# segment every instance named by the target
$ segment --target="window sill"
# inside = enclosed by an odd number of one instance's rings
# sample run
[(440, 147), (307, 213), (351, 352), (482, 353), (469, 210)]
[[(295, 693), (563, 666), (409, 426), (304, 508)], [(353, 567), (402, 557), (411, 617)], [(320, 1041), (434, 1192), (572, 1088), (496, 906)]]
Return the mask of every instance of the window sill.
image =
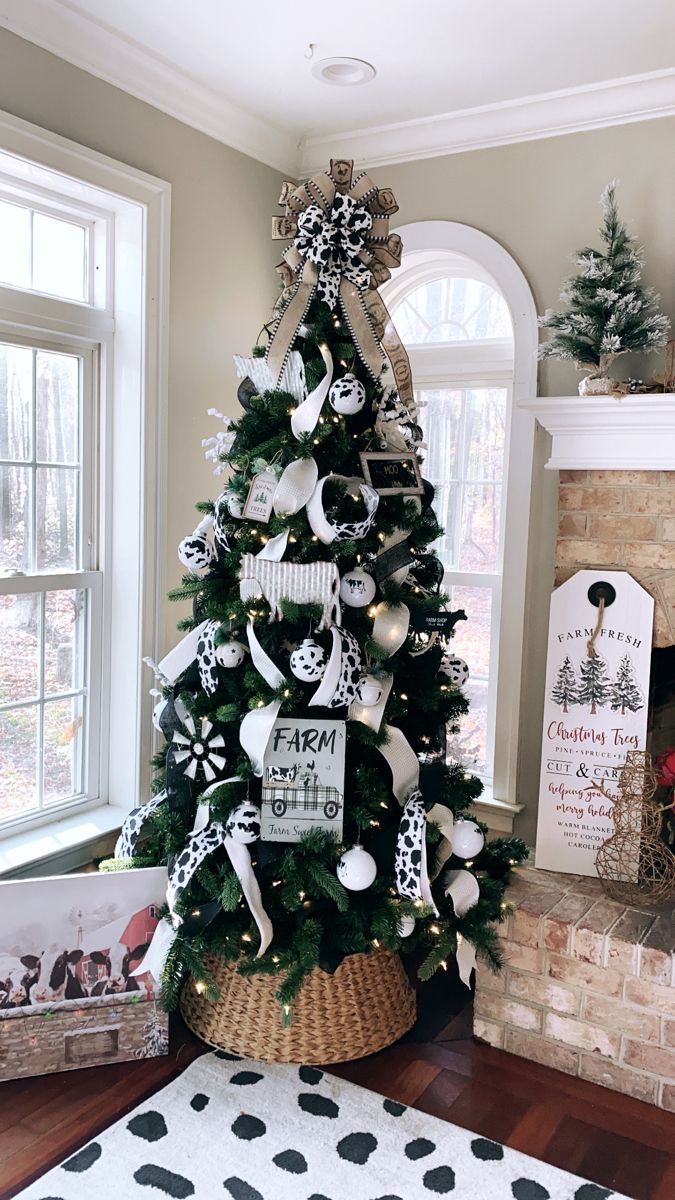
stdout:
[(109, 805), (104, 805), (64, 817), (47, 824), (12, 833), (0, 839), (0, 879), (13, 879), (62, 874), (82, 868), (95, 858), (111, 854), (123, 819), (122, 809)]
[(486, 784), (482, 795), (472, 806), (473, 813), (492, 830), (500, 834), (512, 834), (515, 817), (521, 813), (525, 806), (521, 804), (511, 804), (494, 797), (490, 786)]

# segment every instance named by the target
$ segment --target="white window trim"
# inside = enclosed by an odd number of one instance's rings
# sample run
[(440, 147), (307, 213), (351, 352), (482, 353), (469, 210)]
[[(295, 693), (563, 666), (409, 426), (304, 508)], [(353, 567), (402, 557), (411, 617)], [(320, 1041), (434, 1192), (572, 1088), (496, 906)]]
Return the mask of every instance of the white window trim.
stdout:
[[(0, 177), (4, 189), (8, 177), (48, 196), (50, 189), (68, 190), (75, 204), (108, 212), (111, 247), (106, 297), (95, 296), (96, 309), (76, 302), (61, 302), (68, 336), (84, 345), (101, 344), (101, 419), (103, 436), (111, 440), (113, 468), (101, 482), (104, 536), (99, 553), (106, 580), (103, 598), (108, 643), (103, 649), (102, 675), (110, 682), (101, 695), (101, 722), (108, 735), (102, 743), (101, 796), (91, 807), (14, 832), (0, 840), (0, 875), (41, 874), (78, 867), (109, 844), (111, 832), (118, 828), (126, 812), (151, 792), (152, 705), (142, 675), (142, 655), (158, 656), (165, 587), (164, 549), (166, 512), (170, 184), (5, 113), (0, 113)], [(0, 288), (0, 329), (53, 338), (57, 331), (50, 316), (51, 301), (37, 293)]]
[[(536, 309), (530, 287), (518, 264), (499, 243), (476, 228), (450, 221), (421, 221), (397, 227), (404, 246), (402, 269), (381, 291), (390, 312), (408, 289), (404, 274), (407, 256), (414, 255), (417, 263), (427, 260), (426, 279), (439, 278), (439, 264), (444, 258), (452, 260), (452, 273), (460, 272), (462, 257), (471, 261), (471, 273), (475, 278), (475, 263), (484, 269), (486, 282), (494, 283), (508, 305), (513, 325), (513, 377), (507, 441), (508, 471), (505, 480), (504, 530), (504, 564), (502, 582), (494, 774), (491, 794), (486, 791), (474, 807), (492, 828), (509, 833), (522, 806), (517, 801), (518, 744), (522, 702), (521, 692), (525, 633), (526, 584), (535, 423), (533, 416), (520, 407), (522, 401), (536, 393), (538, 331)], [(475, 377), (490, 381), (490, 372), (485, 365)], [(417, 285), (425, 279), (423, 270), (415, 275)], [(494, 362), (494, 380), (500, 363)], [(457, 353), (461, 355), (462, 343), (458, 343)], [(426, 382), (426, 371), (418, 382)], [(471, 364), (467, 372), (475, 374)], [(434, 363), (430, 348), (429, 362)]]

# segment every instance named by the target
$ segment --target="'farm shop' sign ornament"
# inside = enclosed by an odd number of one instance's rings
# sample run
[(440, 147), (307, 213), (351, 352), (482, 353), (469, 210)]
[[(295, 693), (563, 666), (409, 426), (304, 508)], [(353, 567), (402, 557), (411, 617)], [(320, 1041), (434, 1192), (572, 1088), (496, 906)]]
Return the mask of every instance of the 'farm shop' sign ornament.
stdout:
[(536, 855), (537, 868), (596, 876), (595, 857), (602, 843), (614, 833), (612, 797), (618, 795), (617, 778), (629, 751), (645, 749), (654, 600), (627, 572), (580, 571), (552, 593), (550, 613)]

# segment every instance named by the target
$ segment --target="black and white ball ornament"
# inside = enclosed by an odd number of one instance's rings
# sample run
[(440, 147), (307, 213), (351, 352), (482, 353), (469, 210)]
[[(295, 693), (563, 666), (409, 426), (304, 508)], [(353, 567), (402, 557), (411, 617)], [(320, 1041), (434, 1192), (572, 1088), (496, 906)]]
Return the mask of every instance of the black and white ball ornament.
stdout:
[(230, 814), (226, 822), (226, 833), (233, 841), (243, 844), (249, 844), (259, 839), (261, 831), (261, 818), (260, 809), (255, 805), (249, 802), (244, 802), (236, 807)]
[(168, 702), (166, 698), (161, 698), (153, 708), (152, 721), (153, 726), (157, 732), (162, 733), (163, 731), (160, 723), (162, 714), (167, 706)]
[(361, 677), (358, 688), (357, 697), (358, 701), (365, 706), (370, 707), (376, 705), (382, 696), (382, 687), (373, 675), (366, 674)]
[(178, 556), (181, 563), (190, 572), (195, 573), (208, 568), (216, 557), (213, 545), (205, 535), (200, 533), (194, 533), (182, 539), (178, 547)]
[(227, 669), (232, 669), (237, 667), (243, 662), (246, 652), (246, 647), (240, 642), (234, 639), (230, 639), (216, 646), (215, 655), (217, 661), (219, 665)]
[(398, 924), (398, 933), (401, 938), (407, 938), (413, 933), (416, 923), (414, 918), (408, 914), (400, 918)]
[(464, 685), (470, 676), (469, 667), (463, 659), (454, 655), (448, 655), (443, 657), (439, 669), (439, 673), (448, 679), (451, 684), (456, 687), (460, 687)]
[(312, 637), (306, 637), (290, 655), (290, 668), (293, 675), (301, 681), (315, 683), (323, 677), (327, 663), (327, 653)]
[(374, 858), (360, 845), (356, 845), (341, 856), (337, 865), (336, 872), (338, 879), (346, 889), (353, 891), (361, 891), (366, 889), (374, 882), (377, 872), (377, 867)]
[(364, 385), (351, 373), (347, 373), (331, 385), (329, 392), (329, 401), (333, 410), (342, 415), (354, 415), (364, 408), (366, 401), (366, 391)]
[(347, 606), (359, 608), (364, 607), (371, 603), (376, 593), (376, 585), (372, 576), (361, 567), (357, 567), (343, 575), (340, 584), (340, 598)]
[(458, 818), (454, 824), (451, 841), (453, 853), (462, 859), (473, 859), (480, 853), (484, 846), (485, 840), (483, 834), (474, 821), (467, 819)]

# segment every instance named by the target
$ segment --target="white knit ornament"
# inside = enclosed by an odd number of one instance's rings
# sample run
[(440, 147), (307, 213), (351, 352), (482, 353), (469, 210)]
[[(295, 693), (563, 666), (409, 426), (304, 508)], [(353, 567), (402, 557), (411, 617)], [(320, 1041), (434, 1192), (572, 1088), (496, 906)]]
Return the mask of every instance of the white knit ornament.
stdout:
[(377, 867), (374, 858), (360, 845), (355, 845), (341, 856), (337, 865), (336, 872), (338, 879), (347, 890), (358, 891), (364, 890), (372, 884), (377, 874)]
[(478, 855), (483, 848), (485, 840), (483, 834), (474, 821), (457, 817), (452, 833), (452, 850), (455, 855), (464, 859), (472, 859)]
[(364, 385), (351, 373), (347, 373), (341, 378), (335, 381), (332, 385), (329, 392), (329, 402), (334, 411), (342, 415), (353, 415), (359, 412), (364, 406), (366, 402), (366, 393)]
[(374, 598), (376, 591), (376, 585), (373, 577), (361, 567), (357, 566), (342, 577), (340, 587), (340, 598), (347, 606), (359, 608), (368, 605)]
[(311, 638), (307, 636), (292, 653), (290, 657), (290, 668), (293, 675), (298, 679), (304, 682), (317, 682), (323, 677), (327, 663), (328, 656), (324, 648)]
[(234, 639), (229, 640), (216, 646), (215, 653), (216, 659), (220, 666), (229, 669), (235, 668), (243, 662), (246, 652), (246, 647), (240, 642)]

